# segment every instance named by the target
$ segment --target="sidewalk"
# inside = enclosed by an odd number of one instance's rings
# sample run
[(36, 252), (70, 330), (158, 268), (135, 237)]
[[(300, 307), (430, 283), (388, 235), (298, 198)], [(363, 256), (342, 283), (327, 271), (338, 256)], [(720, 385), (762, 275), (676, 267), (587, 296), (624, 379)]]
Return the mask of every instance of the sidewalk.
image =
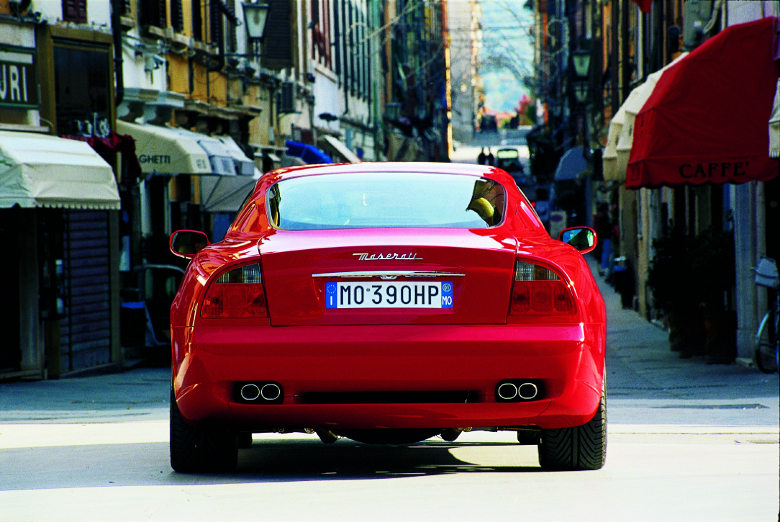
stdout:
[(598, 273), (595, 259), (588, 259), (607, 307), (607, 354), (608, 390), (610, 405), (610, 422), (636, 424), (704, 424), (749, 426), (778, 425), (778, 374), (764, 374), (755, 369), (735, 364), (707, 364), (704, 356), (683, 359), (669, 348), (668, 332), (647, 321), (633, 310), (622, 308), (620, 296)]

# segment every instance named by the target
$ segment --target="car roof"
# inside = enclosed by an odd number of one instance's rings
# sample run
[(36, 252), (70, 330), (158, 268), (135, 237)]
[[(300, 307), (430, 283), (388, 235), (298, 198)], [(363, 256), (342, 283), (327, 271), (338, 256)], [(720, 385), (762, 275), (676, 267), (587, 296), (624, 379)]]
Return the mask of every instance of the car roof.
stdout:
[(463, 163), (411, 162), (363, 162), (359, 163), (349, 163), (306, 165), (282, 168), (272, 171), (265, 175), (272, 175), (278, 179), (283, 179), (300, 176), (345, 173), (395, 172), (455, 174), (477, 176), (486, 176), (493, 177), (500, 171), (491, 166)]

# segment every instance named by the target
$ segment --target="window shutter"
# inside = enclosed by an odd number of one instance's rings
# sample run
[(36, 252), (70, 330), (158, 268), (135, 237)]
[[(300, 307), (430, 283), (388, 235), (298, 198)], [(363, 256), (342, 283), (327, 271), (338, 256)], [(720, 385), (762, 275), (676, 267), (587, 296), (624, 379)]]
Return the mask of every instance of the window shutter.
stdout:
[(215, 44), (222, 44), (223, 40), (222, 38), (223, 34), (222, 13), (218, 2), (212, 0), (209, 4), (210, 43)]
[(171, 10), (171, 25), (177, 33), (182, 33), (184, 26), (183, 19), (182, 0), (171, 0), (170, 8)]
[(192, 32), (193, 36), (196, 40), (203, 41), (203, 26), (202, 9), (201, 0), (191, 0), (192, 26)]
[(292, 38), (291, 25), (291, 2), (287, 0), (270, 0), (267, 24), (262, 46), (263, 65), (271, 69), (280, 69), (293, 66)]
[(166, 6), (165, 0), (142, 0), (140, 3), (140, 16), (141, 26), (154, 26), (164, 28), (167, 26)]

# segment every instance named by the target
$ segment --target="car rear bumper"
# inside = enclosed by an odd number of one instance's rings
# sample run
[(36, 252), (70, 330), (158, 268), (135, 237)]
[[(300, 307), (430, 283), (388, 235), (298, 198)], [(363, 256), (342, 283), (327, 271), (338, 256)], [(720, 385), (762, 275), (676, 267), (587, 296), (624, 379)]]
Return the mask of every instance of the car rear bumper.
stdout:
[[(246, 431), (267, 431), (304, 429), (443, 428), (535, 426), (549, 428), (581, 425), (590, 420), (598, 407), (602, 388), (604, 355), (603, 326), (573, 325), (549, 326), (493, 325), (468, 326), (406, 325), (398, 326), (278, 327), (195, 328), (174, 327), (174, 386), (177, 403), (184, 418), (193, 423), (224, 422)], [(272, 381), (281, 384), (284, 399), (279, 403), (244, 404), (236, 397), (237, 382)], [(532, 380), (543, 383), (541, 398), (523, 402), (499, 402), (496, 398), (496, 384), (505, 379)], [(370, 402), (379, 394), (455, 391), (468, 393), (467, 402), (418, 402), (400, 402), (360, 403), (363, 392)], [(312, 404), (306, 398), (312, 393), (334, 397), (357, 397), (356, 401)]]

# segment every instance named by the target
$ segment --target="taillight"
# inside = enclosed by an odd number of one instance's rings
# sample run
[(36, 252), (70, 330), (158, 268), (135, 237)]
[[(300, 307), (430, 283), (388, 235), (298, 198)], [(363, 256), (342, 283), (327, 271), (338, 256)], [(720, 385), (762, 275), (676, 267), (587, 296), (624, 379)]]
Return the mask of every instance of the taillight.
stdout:
[(266, 299), (262, 282), (262, 276), (259, 264), (253, 264), (236, 268), (223, 273), (209, 285), (203, 302), (202, 317), (209, 318), (240, 318), (267, 317)]
[(540, 265), (517, 260), (515, 266), (515, 270), (510, 309), (510, 314), (514, 316), (545, 315), (570, 315), (575, 313), (575, 306), (571, 291), (566, 283), (552, 270)]

